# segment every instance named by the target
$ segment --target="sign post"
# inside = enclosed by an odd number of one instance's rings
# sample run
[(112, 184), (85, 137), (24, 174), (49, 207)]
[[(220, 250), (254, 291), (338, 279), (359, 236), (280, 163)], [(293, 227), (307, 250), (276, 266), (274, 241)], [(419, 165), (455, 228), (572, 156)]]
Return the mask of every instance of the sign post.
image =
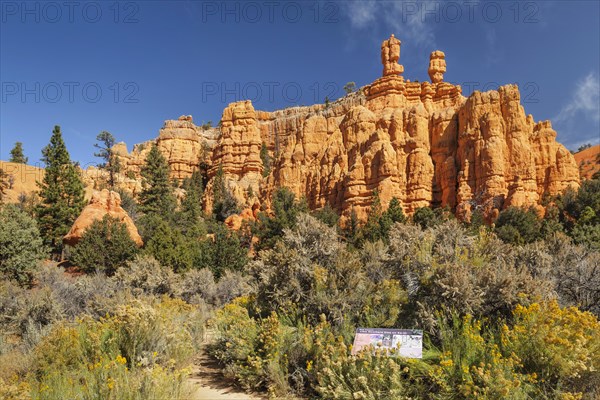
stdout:
[(369, 345), (376, 349), (386, 349), (390, 350), (390, 355), (411, 358), (422, 358), (422, 350), (423, 334), (422, 330), (389, 329), (369, 328), (357, 328), (351, 354), (355, 355)]

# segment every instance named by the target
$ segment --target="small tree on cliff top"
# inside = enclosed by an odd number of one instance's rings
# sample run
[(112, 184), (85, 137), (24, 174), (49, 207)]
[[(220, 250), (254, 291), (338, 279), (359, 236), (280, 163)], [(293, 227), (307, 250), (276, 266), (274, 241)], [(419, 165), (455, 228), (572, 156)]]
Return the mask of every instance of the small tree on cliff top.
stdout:
[(28, 162), (28, 158), (24, 156), (22, 144), (22, 142), (16, 142), (14, 147), (10, 152), (11, 156), (9, 160), (9, 162), (26, 164)]

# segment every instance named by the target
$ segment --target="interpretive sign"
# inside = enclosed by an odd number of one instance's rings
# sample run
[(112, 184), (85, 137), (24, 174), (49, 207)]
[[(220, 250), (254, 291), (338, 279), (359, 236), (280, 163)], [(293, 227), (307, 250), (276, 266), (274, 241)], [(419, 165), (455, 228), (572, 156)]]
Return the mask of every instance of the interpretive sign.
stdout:
[(422, 358), (422, 350), (423, 334), (422, 330), (381, 329), (375, 328), (357, 328), (351, 354), (356, 354), (362, 349), (370, 345), (375, 349), (388, 349), (391, 355), (412, 358)]

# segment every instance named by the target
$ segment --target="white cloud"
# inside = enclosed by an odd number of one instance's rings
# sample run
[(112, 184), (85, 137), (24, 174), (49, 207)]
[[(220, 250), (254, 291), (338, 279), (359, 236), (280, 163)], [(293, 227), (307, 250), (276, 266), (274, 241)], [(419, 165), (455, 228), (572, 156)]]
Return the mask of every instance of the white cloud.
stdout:
[(353, 27), (361, 29), (367, 27), (369, 23), (373, 22), (375, 18), (377, 6), (378, 8), (377, 3), (373, 2), (365, 1), (349, 1), (345, 3), (348, 16)]
[(373, 24), (377, 24), (379, 28), (395, 33), (397, 37), (414, 45), (433, 45), (435, 40), (434, 31), (434, 25), (440, 17), (439, 9), (440, 3), (434, 0), (426, 0), (410, 2), (398, 1), (380, 1), (359, 0), (355, 1), (348, 1), (339, 3), (347, 14), (352, 28), (359, 29), (371, 28), (370, 32), (374, 35), (380, 34), (373, 28)]
[(596, 122), (600, 120), (600, 82), (597, 74), (593, 73), (589, 73), (586, 77), (577, 83), (577, 87), (570, 100), (562, 109), (559, 114), (555, 117), (555, 121), (560, 122), (565, 122), (576, 117), (578, 118), (582, 116)]

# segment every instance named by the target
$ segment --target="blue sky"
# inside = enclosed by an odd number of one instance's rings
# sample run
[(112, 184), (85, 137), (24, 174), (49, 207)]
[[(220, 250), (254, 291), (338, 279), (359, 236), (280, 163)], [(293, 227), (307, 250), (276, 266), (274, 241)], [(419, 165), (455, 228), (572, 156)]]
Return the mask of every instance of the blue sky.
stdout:
[(481, 2), (407, 1), (164, 1), (28, 2), (0, 0), (0, 159), (6, 160), (15, 141), (22, 141), (31, 165), (39, 161), (42, 147), (47, 144), (54, 125), (60, 124), (72, 158), (84, 165), (97, 161), (93, 156), (96, 134), (105, 129), (130, 146), (156, 136), (164, 121), (190, 113), (197, 124), (207, 121), (217, 123), (226, 104), (251, 97), (256, 109), (271, 110), (297, 105), (310, 104), (342, 96), (344, 83), (354, 81), (360, 87), (381, 76), (380, 43), (392, 33), (402, 41), (401, 60), (407, 79), (427, 80), (428, 54), (437, 48), (446, 52), (447, 81), (462, 84), (464, 94), (508, 83), (519, 83), (525, 110), (537, 120), (551, 119), (560, 141), (572, 149), (586, 142), (600, 143), (600, 104), (599, 93), (600, 57), (600, 6), (598, 1), (485, 1)]

